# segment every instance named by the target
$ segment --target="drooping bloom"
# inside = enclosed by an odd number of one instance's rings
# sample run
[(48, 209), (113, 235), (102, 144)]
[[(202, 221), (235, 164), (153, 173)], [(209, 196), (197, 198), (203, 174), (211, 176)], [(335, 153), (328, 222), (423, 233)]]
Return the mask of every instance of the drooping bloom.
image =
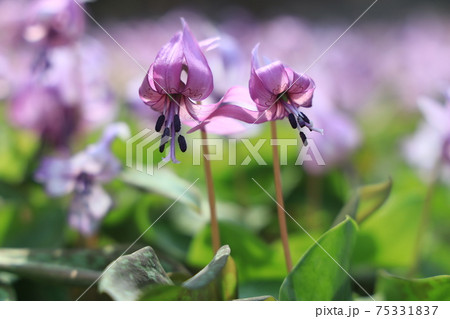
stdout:
[(303, 142), (306, 143), (306, 137), (301, 128), (306, 127), (311, 130), (322, 132), (321, 130), (314, 128), (313, 124), (308, 118), (299, 108), (303, 107), (307, 108), (312, 106), (312, 102), (315, 85), (313, 80), (305, 75), (299, 75), (290, 68), (277, 61), (264, 65), (259, 64), (258, 51), (259, 44), (252, 51), (252, 60), (251, 75), (249, 85), (249, 92), (259, 111), (264, 113), (269, 120), (276, 120), (288, 117), (290, 123), (293, 129), (298, 129)]
[(88, 235), (96, 231), (100, 223), (112, 205), (112, 199), (104, 190), (101, 185), (110, 181), (119, 174), (121, 167), (120, 162), (116, 159), (111, 150), (111, 144), (116, 137), (126, 138), (130, 135), (127, 125), (123, 123), (115, 123), (108, 126), (105, 130), (102, 139), (96, 144), (90, 145), (83, 151), (69, 158), (56, 158), (52, 157), (44, 159), (35, 175), (36, 180), (44, 184), (47, 192), (51, 196), (62, 196), (70, 193), (74, 193), (69, 212), (68, 221), (70, 226), (78, 230), (83, 234)]
[[(306, 75), (300, 75), (279, 61), (272, 62), (266, 65), (259, 64), (258, 45), (253, 49), (251, 71), (248, 90), (238, 86), (229, 89), (216, 108), (200, 124), (193, 128), (190, 132), (200, 129), (204, 129), (216, 132), (218, 128), (224, 127), (222, 121), (233, 119), (248, 123), (255, 124), (287, 118), (293, 128), (298, 130), (303, 143), (307, 143), (306, 135), (301, 129), (305, 127), (312, 131), (322, 132), (322, 130), (315, 128), (310, 120), (299, 108), (308, 108), (312, 106), (312, 100), (315, 87), (314, 81)], [(236, 125), (230, 126), (228, 133), (233, 133)]]
[(450, 89), (446, 97), (446, 101), (443, 106), (440, 103), (429, 98), (421, 98), (418, 103), (419, 108), (424, 116), (425, 120), (420, 126), (417, 132), (404, 143), (403, 148), (403, 153), (408, 162), (413, 166), (417, 168), (424, 177), (429, 177), (437, 165), (441, 164), (439, 175), (445, 182), (450, 182), (450, 128), (448, 124), (450, 119)]
[(205, 57), (197, 41), (192, 34), (186, 23), (182, 18), (183, 30), (175, 34), (169, 42), (163, 46), (149, 70), (139, 90), (140, 98), (150, 107), (161, 114), (158, 119), (155, 127), (156, 131), (163, 131), (161, 142), (160, 151), (164, 151), (165, 145), (170, 137), (170, 153), (168, 158), (174, 162), (178, 162), (175, 156), (176, 139), (178, 135), (178, 143), (182, 152), (186, 151), (186, 142), (184, 137), (179, 133), (181, 129), (181, 122), (191, 120), (200, 121), (203, 107), (196, 104), (208, 97), (213, 89), (213, 78), (212, 73)]

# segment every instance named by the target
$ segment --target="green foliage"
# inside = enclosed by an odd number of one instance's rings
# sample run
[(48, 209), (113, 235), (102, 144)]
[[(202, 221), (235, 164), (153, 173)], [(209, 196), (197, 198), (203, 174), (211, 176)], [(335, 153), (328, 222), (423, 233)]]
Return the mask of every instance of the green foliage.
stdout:
[(412, 279), (404, 278), (392, 275), (384, 271), (379, 274), (376, 288), (376, 292), (383, 297), (384, 300), (395, 301), (450, 301), (450, 275), (444, 275), (420, 279)]
[(389, 196), (392, 186), (392, 179), (389, 178), (387, 181), (381, 183), (363, 186), (358, 188), (356, 192), (342, 209), (335, 221), (333, 225), (336, 225), (346, 219), (346, 216), (349, 216), (359, 223), (361, 223), (383, 205)]
[(152, 176), (129, 168), (122, 173), (122, 180), (129, 184), (146, 190), (147, 191), (159, 194), (177, 201), (188, 206), (195, 211), (200, 211), (201, 199), (199, 192), (193, 183), (195, 181), (189, 182), (182, 179), (169, 170), (165, 169), (155, 170), (154, 175)]
[(305, 254), (286, 278), (283, 283), (280, 290), (280, 300), (328, 301), (335, 300), (351, 300), (350, 279), (347, 273), (349, 270), (351, 254), (356, 239), (357, 225), (352, 219), (348, 218), (324, 234)]

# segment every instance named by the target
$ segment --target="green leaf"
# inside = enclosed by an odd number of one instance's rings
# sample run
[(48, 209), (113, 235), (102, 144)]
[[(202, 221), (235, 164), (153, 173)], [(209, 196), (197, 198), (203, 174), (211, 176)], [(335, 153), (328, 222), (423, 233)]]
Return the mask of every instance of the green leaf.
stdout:
[(222, 295), (222, 300), (232, 300), (238, 297), (238, 282), (237, 269), (236, 264), (233, 258), (230, 255), (226, 264), (222, 271), (221, 289)]
[(382, 270), (379, 275), (376, 287), (376, 292), (384, 297), (384, 300), (393, 301), (450, 301), (450, 275), (444, 275), (420, 279), (408, 279), (392, 275)]
[[(155, 170), (154, 175), (149, 175), (133, 169), (126, 169), (121, 176), (122, 180), (129, 184), (161, 195), (178, 201), (188, 206), (195, 211), (200, 212), (201, 202), (201, 194), (195, 186), (191, 186), (193, 181), (191, 182), (182, 179), (169, 170), (165, 169)], [(180, 197), (181, 194), (185, 194), (184, 195)]]
[(350, 218), (349, 218), (328, 231), (318, 240), (318, 244), (314, 244), (305, 254), (286, 278), (283, 283), (280, 290), (280, 300), (326, 301), (337, 300), (351, 300), (351, 296), (349, 288), (350, 279), (347, 273), (349, 267), (351, 255), (357, 232), (357, 224)]
[(212, 261), (204, 268), (194, 276), (182, 284), (184, 287), (192, 290), (196, 289), (200, 289), (206, 286), (219, 276), (226, 263), (231, 252), (229, 245), (225, 245), (220, 248), (217, 252)]
[(38, 249), (0, 249), (0, 271), (4, 271), (16, 274), (22, 277), (49, 282), (54, 282), (86, 286), (92, 284), (101, 274), (101, 270), (109, 263), (120, 255), (122, 248), (107, 247), (107, 248), (95, 250), (66, 250), (58, 249), (54, 250)]
[(151, 285), (144, 290), (139, 300), (144, 301), (192, 301), (191, 297), (187, 289), (181, 286), (169, 285)]
[(369, 219), (361, 225), (352, 260), (352, 265), (357, 265), (361, 267), (372, 267), (395, 268), (400, 267), (409, 268), (414, 258), (414, 247), (419, 226), (421, 213), (423, 205), (423, 200), (420, 195), (413, 192), (401, 193), (394, 192), (391, 200)]
[(237, 284), (236, 269), (233, 261), (230, 255), (230, 248), (226, 244), (219, 249), (211, 262), (204, 268), (194, 276), (187, 280), (180, 286), (171, 286), (153, 285), (145, 289), (141, 296), (141, 300), (169, 300), (173, 301), (178, 300), (234, 300), (237, 296)]
[(235, 263), (230, 256), (231, 251), (229, 245), (224, 245), (218, 250), (213, 259), (209, 264), (194, 276), (182, 284), (184, 288), (188, 289), (191, 295), (193, 300), (234, 300), (237, 296), (237, 276)]
[(115, 300), (137, 300), (144, 289), (150, 285), (157, 284), (172, 285), (172, 282), (165, 272), (152, 248), (147, 246), (131, 254), (120, 257), (108, 266), (105, 271), (99, 282), (99, 291), (106, 293)]
[(272, 296), (267, 295), (265, 296), (260, 296), (245, 298), (240, 299), (236, 299), (236, 301), (276, 301), (276, 299)]
[(359, 223), (361, 223), (382, 206), (389, 196), (392, 188), (392, 180), (390, 177), (387, 181), (376, 184), (368, 185), (360, 187), (343, 208), (333, 223), (333, 227), (344, 220), (348, 215)]

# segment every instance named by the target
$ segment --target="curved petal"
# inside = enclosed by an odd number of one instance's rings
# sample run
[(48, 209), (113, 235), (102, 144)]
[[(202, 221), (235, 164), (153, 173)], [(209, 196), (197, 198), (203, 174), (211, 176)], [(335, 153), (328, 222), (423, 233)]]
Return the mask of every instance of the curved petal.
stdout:
[(201, 101), (210, 95), (213, 89), (213, 75), (205, 57), (197, 41), (192, 34), (186, 22), (182, 19), (183, 26), (182, 41), (185, 62), (187, 67), (187, 81), (184, 89), (182, 93), (195, 101)]
[(252, 124), (257, 124), (269, 121), (271, 120), (266, 112), (258, 111), (255, 104), (250, 97), (247, 89), (242, 87), (236, 86), (228, 90), (222, 99), (218, 104), (218, 107), (201, 123), (189, 130), (188, 133), (194, 132), (199, 129), (204, 129), (212, 133), (221, 134), (233, 134), (242, 131), (242, 124), (236, 121), (230, 121), (232, 120), (236, 120)]
[(258, 50), (259, 46), (257, 44), (252, 52), (252, 70), (258, 77), (265, 88), (271, 93), (275, 95), (279, 94), (286, 90), (289, 86), (289, 78), (284, 66), (280, 61), (276, 61), (266, 65), (258, 67), (259, 66), (258, 57)]
[(276, 99), (276, 95), (272, 94), (271, 92), (267, 90), (256, 73), (252, 67), (252, 70), (249, 82), (249, 89), (250, 95), (253, 101), (257, 104), (258, 108), (262, 111), (269, 107), (274, 103)]
[(309, 77), (305, 75), (300, 75), (295, 72), (290, 68), (286, 68), (286, 72), (292, 80), (292, 84), (288, 91), (288, 96), (290, 101), (298, 107), (312, 107), (312, 101), (315, 88), (315, 84), (313, 80)]
[(154, 84), (153, 79), (150, 74), (153, 74), (153, 64), (150, 68), (148, 73), (145, 77), (142, 84), (139, 89), (139, 95), (142, 101), (147, 105), (155, 109), (155, 106), (158, 110), (158, 105), (164, 100), (165, 94), (162, 94), (154, 88)]
[(184, 59), (183, 52), (182, 33), (178, 31), (167, 44), (162, 47), (157, 56), (153, 65), (153, 74), (149, 73), (149, 78), (152, 74), (156, 90), (161, 94), (167, 94), (180, 93), (181, 87), (181, 74), (183, 66), (183, 61)]

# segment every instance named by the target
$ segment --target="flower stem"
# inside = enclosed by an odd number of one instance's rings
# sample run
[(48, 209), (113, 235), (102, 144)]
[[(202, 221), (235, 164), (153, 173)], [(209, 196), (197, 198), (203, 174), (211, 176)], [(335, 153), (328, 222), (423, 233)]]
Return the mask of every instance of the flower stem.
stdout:
[[(278, 220), (279, 222), (280, 234), (284, 252), (285, 260), (288, 273), (292, 270), (292, 261), (290, 253), (286, 220), (284, 209), (284, 202), (283, 198), (280, 168), (279, 154), (277, 145), (273, 145), (272, 144), (274, 177), (276, 192)], [(277, 130), (275, 121), (270, 121), (272, 138), (275, 142), (277, 139)]]
[[(212, 245), (214, 253), (217, 252), (220, 247), (220, 235), (219, 228), (216, 211), (216, 204), (214, 186), (211, 168), (210, 161), (205, 156), (204, 161), (205, 174), (207, 185), (208, 197), (210, 209), (211, 229), (211, 235)], [(204, 155), (208, 155), (209, 153), (208, 145), (206, 143), (208, 137), (206, 131), (201, 130), (201, 136), (203, 140), (202, 150)]]
[(413, 259), (411, 267), (408, 273), (408, 277), (413, 277), (418, 271), (421, 254), (423, 243), (423, 239), (429, 225), (431, 217), (431, 207), (432, 199), (437, 182), (439, 177), (439, 173), (441, 165), (439, 160), (434, 166), (424, 201), (419, 227), (415, 243), (413, 255)]

